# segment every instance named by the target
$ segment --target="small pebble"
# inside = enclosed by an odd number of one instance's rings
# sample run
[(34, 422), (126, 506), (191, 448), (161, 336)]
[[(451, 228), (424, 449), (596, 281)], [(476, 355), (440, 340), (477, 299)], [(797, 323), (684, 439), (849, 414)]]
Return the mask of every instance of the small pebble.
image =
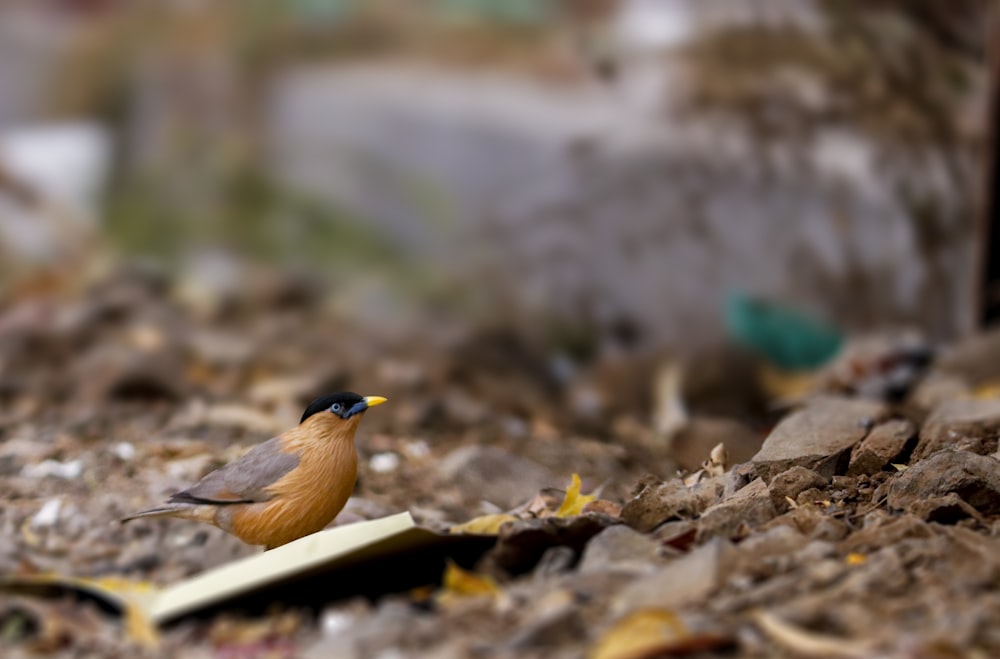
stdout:
[(61, 499), (50, 499), (42, 506), (32, 519), (31, 524), (33, 528), (47, 528), (55, 525), (58, 520), (62, 505)]
[(47, 459), (37, 464), (27, 465), (22, 469), (22, 475), (29, 478), (44, 478), (50, 476), (71, 480), (77, 478), (82, 474), (83, 468), (82, 461), (76, 460), (65, 463), (50, 459)]
[(130, 461), (136, 456), (136, 450), (133, 444), (124, 441), (116, 444), (113, 449), (114, 454), (122, 460), (125, 461)]
[(414, 440), (416, 441), (406, 442), (403, 448), (403, 452), (410, 458), (415, 459), (422, 459), (428, 457), (430, 454), (430, 448), (426, 441), (422, 440)]
[(347, 612), (341, 611), (327, 611), (323, 613), (320, 624), (323, 634), (330, 636), (337, 636), (344, 632), (355, 623), (355, 616)]
[(399, 455), (393, 452), (385, 452), (374, 455), (370, 460), (369, 465), (372, 470), (377, 473), (386, 473), (396, 470), (399, 466), (401, 461)]

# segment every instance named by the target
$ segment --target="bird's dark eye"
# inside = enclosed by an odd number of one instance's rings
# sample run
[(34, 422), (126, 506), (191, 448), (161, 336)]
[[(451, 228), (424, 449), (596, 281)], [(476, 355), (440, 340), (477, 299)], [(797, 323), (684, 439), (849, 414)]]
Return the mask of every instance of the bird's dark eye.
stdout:
[(337, 402), (339, 403), (334, 403), (330, 408), (333, 413), (338, 414), (342, 411), (343, 407), (341, 403)]

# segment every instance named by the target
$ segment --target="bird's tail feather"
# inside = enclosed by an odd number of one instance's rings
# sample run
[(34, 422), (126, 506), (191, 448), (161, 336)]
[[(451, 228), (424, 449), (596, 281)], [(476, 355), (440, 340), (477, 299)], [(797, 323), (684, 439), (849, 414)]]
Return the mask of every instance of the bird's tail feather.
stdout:
[(123, 518), (119, 521), (123, 524), (127, 522), (138, 518), (147, 517), (172, 516), (176, 514), (182, 509), (176, 506), (163, 506), (135, 513)]

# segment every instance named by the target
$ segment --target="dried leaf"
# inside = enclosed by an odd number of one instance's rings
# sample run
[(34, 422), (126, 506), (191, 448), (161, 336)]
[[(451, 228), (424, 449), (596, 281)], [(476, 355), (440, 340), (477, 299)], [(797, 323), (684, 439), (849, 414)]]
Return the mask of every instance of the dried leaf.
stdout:
[(989, 380), (973, 389), (970, 395), (971, 398), (978, 400), (987, 400), (1000, 398), (1000, 381), (993, 380)]
[(96, 608), (83, 606), (73, 602), (64, 600), (45, 602), (34, 601), (24, 597), (5, 598), (0, 609), (0, 622), (2, 626), (0, 633), (0, 642), (6, 645), (20, 643), (32, 654), (47, 655), (63, 652), (74, 646), (92, 646), (101, 635), (101, 620)]
[(689, 552), (693, 547), (697, 538), (698, 529), (697, 525), (692, 527), (677, 534), (662, 540), (662, 544), (682, 552)]
[(437, 598), (439, 604), (447, 605), (458, 599), (469, 597), (481, 597), (485, 596), (492, 597), (499, 595), (502, 591), (493, 579), (484, 575), (479, 575), (465, 570), (448, 560), (443, 577), (443, 589)]
[(698, 470), (686, 476), (683, 480), (683, 484), (687, 487), (693, 487), (696, 485), (707, 475), (705, 469), (698, 469)]
[(702, 466), (706, 473), (712, 476), (716, 476), (723, 475), (726, 471), (729, 460), (728, 452), (726, 451), (724, 443), (720, 442), (711, 450), (709, 458)]
[(596, 499), (583, 506), (582, 513), (595, 513), (607, 515), (611, 517), (617, 518), (621, 516), (622, 506), (618, 503), (602, 499)]
[(214, 621), (208, 633), (208, 637), (220, 655), (235, 657), (250, 657), (263, 656), (268, 657), (297, 656), (292, 638), (299, 632), (303, 624), (302, 614), (296, 612), (286, 612), (259, 619), (241, 619), (225, 616), (219, 618)]
[(753, 616), (754, 621), (761, 630), (776, 643), (796, 656), (838, 658), (850, 659), (875, 656), (874, 649), (870, 643), (855, 641), (811, 633), (798, 628), (768, 612), (758, 611)]
[(123, 602), (124, 627), (128, 638), (132, 641), (144, 647), (156, 647), (159, 642), (159, 636), (155, 626), (147, 614), (147, 606), (152, 600), (156, 593), (156, 588), (150, 582), (139, 582), (116, 578), (104, 578), (93, 580), (82, 580), (89, 582), (92, 586), (114, 594)]
[(817, 378), (816, 374), (811, 372), (792, 372), (780, 370), (764, 363), (759, 372), (759, 381), (764, 391), (771, 400), (781, 404), (787, 404), (802, 400), (815, 388)]
[(564, 500), (555, 514), (556, 517), (564, 518), (581, 514), (584, 507), (590, 502), (596, 499), (595, 495), (582, 495), (580, 492), (582, 485), (580, 476), (574, 472), (571, 484), (567, 490)]
[(408, 595), (412, 603), (421, 604), (426, 603), (432, 599), (436, 586), (429, 584), (409, 590)]
[(687, 641), (691, 636), (684, 624), (674, 612), (662, 609), (640, 609), (619, 620), (613, 627), (600, 638), (589, 655), (590, 659), (639, 659), (658, 656)]
[(549, 490), (544, 490), (536, 493), (530, 501), (509, 511), (513, 515), (519, 519), (526, 519), (551, 516), (553, 508), (557, 502), (561, 502), (560, 496), (555, 495)]
[(655, 429), (661, 436), (669, 437), (686, 423), (689, 417), (682, 395), (685, 375), (683, 366), (675, 360), (670, 360), (660, 367), (653, 382), (653, 395), (654, 405), (653, 416)]
[(26, 517), (20, 527), (23, 543), (29, 547), (35, 548), (41, 546), (41, 539), (32, 529), (32, 517)]
[(38, 574), (0, 580), (0, 590), (23, 591), (48, 587), (55, 587), (79, 591), (119, 607), (122, 611), (124, 628), (128, 639), (144, 647), (156, 647), (159, 642), (159, 636), (155, 626), (147, 614), (147, 608), (154, 598), (157, 591), (155, 586), (149, 582), (135, 581), (112, 577), (95, 579), (69, 577), (50, 574)]
[(866, 562), (866, 556), (862, 554), (856, 552), (852, 552), (847, 555), (845, 562), (851, 566), (855, 566), (863, 564)]
[(448, 531), (453, 534), (494, 535), (499, 533), (500, 527), (505, 523), (518, 520), (515, 516), (505, 513), (477, 517), (462, 524), (451, 527)]

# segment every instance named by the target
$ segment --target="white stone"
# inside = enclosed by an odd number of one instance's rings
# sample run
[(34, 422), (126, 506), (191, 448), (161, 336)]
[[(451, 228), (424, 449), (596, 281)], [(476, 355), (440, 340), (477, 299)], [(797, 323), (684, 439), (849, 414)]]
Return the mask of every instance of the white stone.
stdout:
[(62, 505), (61, 499), (50, 499), (42, 506), (32, 519), (31, 524), (32, 528), (44, 528), (54, 526), (58, 520)]
[(382, 452), (371, 457), (369, 464), (370, 468), (377, 473), (386, 473), (396, 470), (399, 466), (401, 461), (399, 455), (393, 452)]
[(51, 459), (47, 459), (38, 464), (28, 465), (24, 466), (21, 472), (23, 476), (30, 478), (41, 478), (52, 476), (69, 480), (79, 478), (83, 470), (82, 460), (75, 460), (67, 462), (61, 462)]
[(116, 456), (125, 461), (130, 461), (136, 456), (136, 450), (133, 444), (124, 441), (118, 443), (113, 447), (113, 451)]

